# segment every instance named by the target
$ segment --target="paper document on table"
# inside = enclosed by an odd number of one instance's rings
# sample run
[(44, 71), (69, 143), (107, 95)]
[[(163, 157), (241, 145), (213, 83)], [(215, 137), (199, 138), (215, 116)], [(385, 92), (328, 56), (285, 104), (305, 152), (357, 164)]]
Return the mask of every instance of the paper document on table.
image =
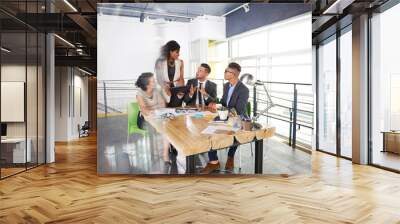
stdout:
[(217, 134), (232, 134), (240, 129), (236, 128), (235, 128), (227, 126), (208, 126), (208, 127), (204, 129), (201, 133), (204, 134), (210, 134), (208, 135)]
[(175, 109), (173, 108), (159, 108), (161, 109), (154, 110), (152, 116), (156, 118), (161, 118), (162, 115), (167, 114), (171, 114), (176, 115), (175, 113)]

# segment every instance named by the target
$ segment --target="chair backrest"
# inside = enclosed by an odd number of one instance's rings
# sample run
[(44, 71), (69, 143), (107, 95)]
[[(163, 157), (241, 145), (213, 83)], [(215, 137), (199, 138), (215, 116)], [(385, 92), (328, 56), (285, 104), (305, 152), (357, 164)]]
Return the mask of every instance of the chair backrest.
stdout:
[(89, 129), (90, 127), (90, 125), (89, 121), (85, 121), (84, 126), (83, 124), (82, 129)]
[(128, 104), (128, 133), (130, 133), (134, 130), (139, 128), (138, 127), (137, 123), (140, 110), (139, 106), (137, 102), (132, 102)]

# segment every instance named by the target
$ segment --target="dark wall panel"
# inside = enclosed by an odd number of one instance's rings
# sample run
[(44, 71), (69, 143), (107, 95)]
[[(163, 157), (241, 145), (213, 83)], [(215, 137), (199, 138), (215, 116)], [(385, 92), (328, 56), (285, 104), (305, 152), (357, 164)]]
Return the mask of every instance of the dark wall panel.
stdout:
[(226, 33), (227, 37), (229, 37), (254, 29), (267, 25), (299, 15), (307, 12), (311, 12), (311, 4), (297, 3), (250, 3), (250, 11), (246, 13), (243, 9), (238, 10), (231, 14), (226, 17)]

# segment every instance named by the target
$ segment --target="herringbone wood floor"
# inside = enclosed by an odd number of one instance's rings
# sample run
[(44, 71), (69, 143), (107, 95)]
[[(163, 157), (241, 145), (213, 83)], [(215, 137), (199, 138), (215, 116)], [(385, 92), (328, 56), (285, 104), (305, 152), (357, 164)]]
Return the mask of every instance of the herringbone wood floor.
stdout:
[(96, 139), (91, 137), (67, 144), (58, 144), (55, 164), (40, 167), (7, 179), (0, 181), (0, 223), (172, 223), (374, 223), (400, 223), (400, 175), (381, 170), (373, 167), (353, 165), (348, 161), (320, 153), (313, 153), (313, 174), (309, 176), (250, 176), (218, 177), (144, 177), (122, 176), (100, 177), (96, 175)]

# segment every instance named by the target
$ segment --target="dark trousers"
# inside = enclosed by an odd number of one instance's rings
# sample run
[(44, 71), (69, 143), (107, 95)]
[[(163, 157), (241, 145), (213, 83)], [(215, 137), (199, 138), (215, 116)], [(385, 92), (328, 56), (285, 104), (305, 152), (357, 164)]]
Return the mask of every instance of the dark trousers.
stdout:
[[(214, 161), (218, 160), (217, 152), (216, 150), (212, 150), (208, 152), (209, 161)], [(233, 158), (235, 154), (236, 150), (238, 146), (232, 146), (231, 148), (230, 146), (228, 153), (228, 157), (232, 157)]]

